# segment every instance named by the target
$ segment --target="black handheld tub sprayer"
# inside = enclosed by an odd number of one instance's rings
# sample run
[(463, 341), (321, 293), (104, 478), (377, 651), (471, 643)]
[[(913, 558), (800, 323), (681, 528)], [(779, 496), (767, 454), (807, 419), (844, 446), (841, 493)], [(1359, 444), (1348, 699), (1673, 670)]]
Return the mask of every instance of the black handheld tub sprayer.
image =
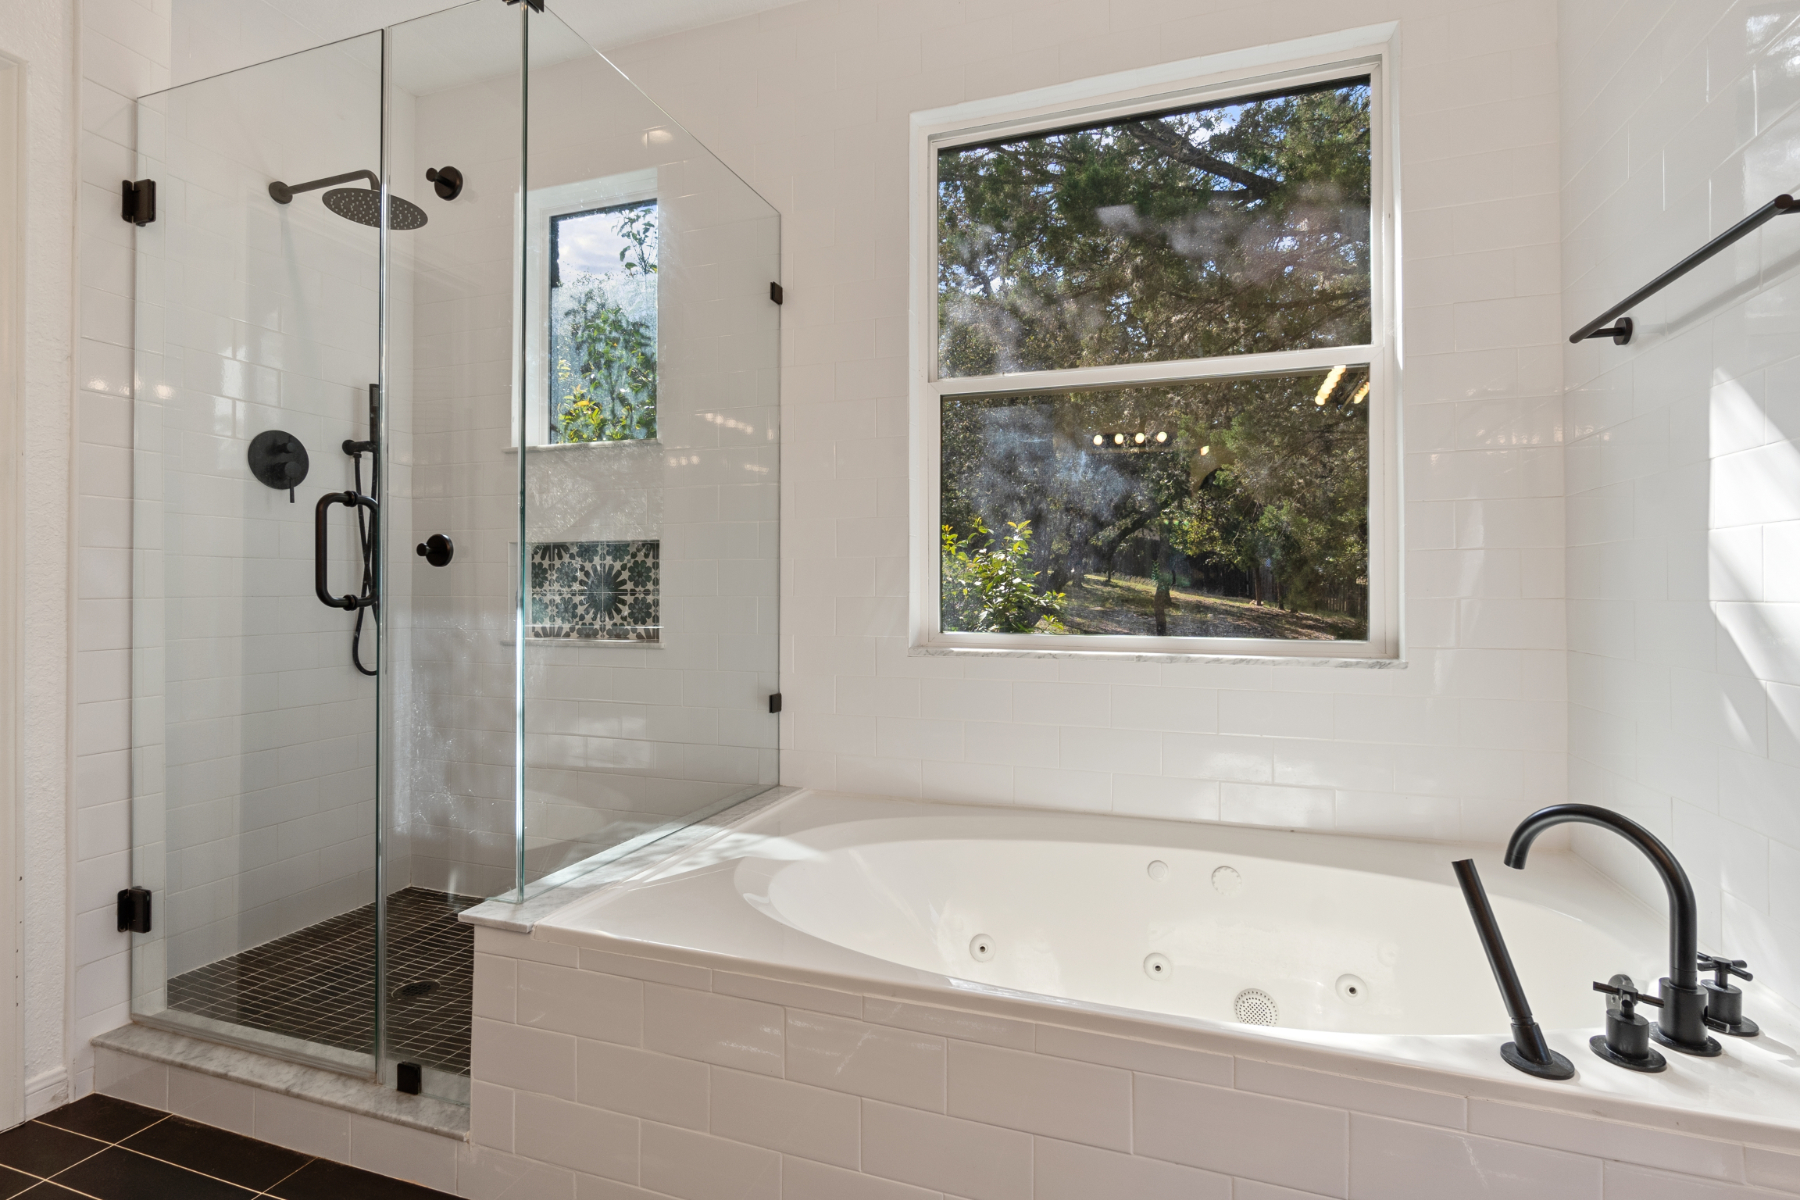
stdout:
[(1473, 860), (1464, 858), (1452, 864), (1508, 1011), (1514, 1039), (1504, 1044), (1499, 1051), (1503, 1060), (1522, 1072), (1545, 1079), (1560, 1080), (1572, 1078), (1576, 1072), (1570, 1060), (1550, 1048), (1531, 1012), (1530, 1006)]

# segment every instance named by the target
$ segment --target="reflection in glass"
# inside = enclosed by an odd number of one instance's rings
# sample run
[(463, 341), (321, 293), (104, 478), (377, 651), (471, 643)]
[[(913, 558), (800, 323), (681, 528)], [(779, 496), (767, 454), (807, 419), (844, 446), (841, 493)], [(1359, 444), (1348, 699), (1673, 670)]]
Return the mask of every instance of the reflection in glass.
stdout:
[(552, 217), (550, 221), (550, 276), (551, 438), (553, 442), (586, 442), (652, 439), (656, 437), (657, 347), (658, 204), (653, 200)]
[(1056, 394), (943, 398), (941, 432), (941, 627), (947, 632), (1095, 634), (1300, 640), (1363, 640), (1368, 636), (1368, 367), (1348, 364), (1319, 372)]
[(954, 377), (1364, 344), (1370, 342), (1370, 79), (1362, 78), (940, 151), (938, 159), (939, 374)]

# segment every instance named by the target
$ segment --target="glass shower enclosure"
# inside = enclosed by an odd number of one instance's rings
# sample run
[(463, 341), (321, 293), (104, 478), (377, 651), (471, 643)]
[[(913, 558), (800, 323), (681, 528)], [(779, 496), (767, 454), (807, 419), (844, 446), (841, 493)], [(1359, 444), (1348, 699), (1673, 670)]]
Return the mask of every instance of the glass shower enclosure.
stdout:
[(778, 342), (779, 221), (775, 211), (553, 14), (502, 0), (476, 0), (434, 15), (146, 97), (138, 103), (138, 178), (156, 183), (155, 218), (137, 225), (133, 648), (133, 878), (132, 976), (134, 1020), (466, 1103), (473, 941), (456, 914), (487, 897), (518, 902), (777, 782)]

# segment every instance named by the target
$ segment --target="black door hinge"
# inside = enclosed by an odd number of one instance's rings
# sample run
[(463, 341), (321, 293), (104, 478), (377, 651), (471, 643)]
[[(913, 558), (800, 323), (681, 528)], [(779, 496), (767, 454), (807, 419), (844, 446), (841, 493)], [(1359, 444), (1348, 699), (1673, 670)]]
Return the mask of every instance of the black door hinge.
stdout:
[(422, 1069), (420, 1064), (411, 1062), (398, 1062), (396, 1066), (396, 1090), (403, 1094), (416, 1095), (420, 1094), (422, 1089)]
[(121, 932), (147, 933), (151, 931), (152, 903), (152, 894), (150, 890), (140, 886), (134, 886), (117, 892), (117, 929)]
[(769, 712), (776, 715), (782, 711), (783, 703), (783, 698), (781, 693), (777, 692), (769, 695)]
[(152, 223), (156, 216), (156, 184), (154, 180), (147, 179), (135, 181), (122, 180), (122, 192), (121, 215), (123, 220), (142, 226)]
[(777, 282), (770, 282), (769, 294), (771, 301), (778, 305), (784, 304), (784, 290), (781, 284)]

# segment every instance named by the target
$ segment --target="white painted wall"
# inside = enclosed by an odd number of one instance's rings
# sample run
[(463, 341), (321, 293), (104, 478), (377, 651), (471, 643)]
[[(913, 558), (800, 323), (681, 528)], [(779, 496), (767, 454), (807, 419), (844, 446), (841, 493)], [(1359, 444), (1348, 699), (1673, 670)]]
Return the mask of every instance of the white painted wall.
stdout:
[[(1549, 0), (1226, 3), (1156, 0), (1107, 5), (1010, 0), (981, 5), (815, 0), (618, 51), (623, 69), (782, 210), (788, 302), (784, 311), (784, 783), (906, 796), (1003, 802), (1439, 839), (1499, 840), (1526, 811), (1563, 798), (1566, 782), (1555, 7)], [(909, 656), (904, 633), (907, 537), (907, 114), (1126, 69), (1396, 19), (1403, 300), (1406, 668), (1397, 670)]]
[[(1780, 991), (1800, 988), (1800, 658), (1797, 654), (1800, 450), (1800, 363), (1792, 334), (1800, 322), (1800, 226), (1782, 217), (1635, 311), (1637, 332), (1628, 348), (1595, 341), (1567, 350), (1571, 798), (1624, 810), (1670, 841), (1700, 891), (1704, 943), (1743, 957)], [(1564, 332), (1600, 312), (1800, 179), (1800, 32), (1793, 9), (1708, 0), (1678, 0), (1616, 12), (1595, 3), (1562, 5)], [(1631, 850), (1606, 834), (1581, 832), (1577, 848), (1660, 906), (1660, 885)]]

